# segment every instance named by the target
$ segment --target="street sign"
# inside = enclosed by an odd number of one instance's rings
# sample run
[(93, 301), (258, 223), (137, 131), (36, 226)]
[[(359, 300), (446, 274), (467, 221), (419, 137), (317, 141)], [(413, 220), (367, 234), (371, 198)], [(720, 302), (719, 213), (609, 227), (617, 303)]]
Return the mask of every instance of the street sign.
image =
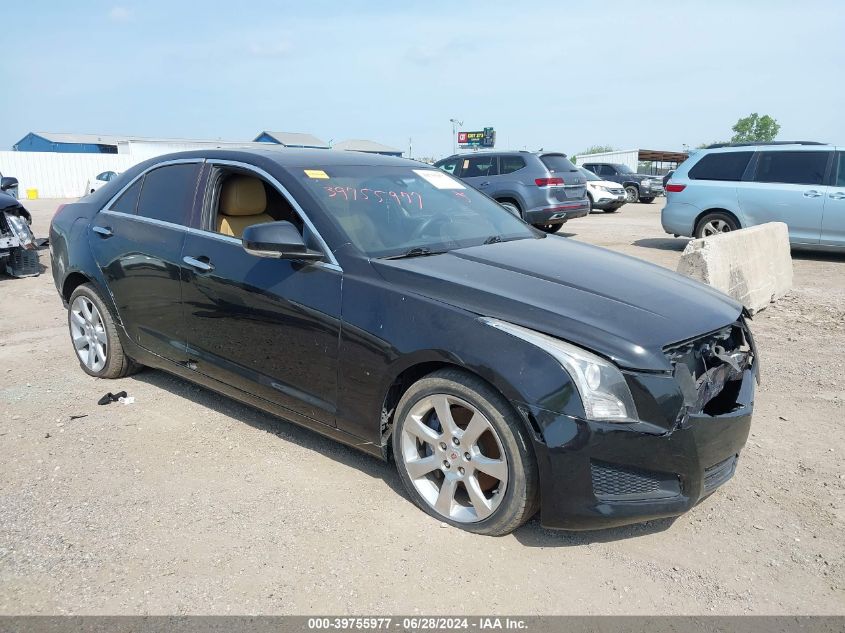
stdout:
[(494, 147), (495, 143), (495, 130), (491, 127), (487, 127), (480, 131), (458, 132), (458, 144), (462, 149), (483, 147), (488, 148)]

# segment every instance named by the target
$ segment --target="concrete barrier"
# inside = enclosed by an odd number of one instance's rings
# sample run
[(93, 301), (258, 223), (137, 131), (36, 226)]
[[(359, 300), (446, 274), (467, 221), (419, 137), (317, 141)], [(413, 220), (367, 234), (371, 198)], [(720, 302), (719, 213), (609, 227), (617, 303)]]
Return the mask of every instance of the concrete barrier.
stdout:
[(753, 314), (784, 295), (791, 289), (793, 281), (793, 270), (787, 224), (779, 222), (773, 222), (701, 239), (691, 240), (685, 248), (677, 268), (678, 272), (708, 284), (739, 301)]

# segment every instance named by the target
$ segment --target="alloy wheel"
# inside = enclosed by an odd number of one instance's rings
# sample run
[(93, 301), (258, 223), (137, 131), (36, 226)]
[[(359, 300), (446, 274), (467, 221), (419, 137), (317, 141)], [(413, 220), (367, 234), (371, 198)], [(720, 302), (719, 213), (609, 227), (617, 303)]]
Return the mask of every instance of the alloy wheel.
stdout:
[(73, 302), (71, 306), (70, 326), (73, 345), (80, 360), (90, 371), (99, 372), (104, 368), (108, 357), (108, 341), (102, 317), (95, 304), (87, 296), (79, 295)]
[(417, 492), (438, 515), (460, 523), (471, 523), (484, 520), (495, 512), (501, 503), (507, 487), (509, 466), (502, 442), (490, 421), (470, 403), (453, 395), (435, 394), (423, 398), (412, 407), (403, 423), (400, 441), (402, 465)]
[(705, 237), (727, 232), (731, 232), (731, 227), (726, 221), (719, 219), (713, 219), (704, 224), (702, 231), (702, 235)]
[(636, 203), (638, 200), (638, 190), (634, 187), (628, 187), (625, 189), (626, 193), (626, 201), (630, 203)]

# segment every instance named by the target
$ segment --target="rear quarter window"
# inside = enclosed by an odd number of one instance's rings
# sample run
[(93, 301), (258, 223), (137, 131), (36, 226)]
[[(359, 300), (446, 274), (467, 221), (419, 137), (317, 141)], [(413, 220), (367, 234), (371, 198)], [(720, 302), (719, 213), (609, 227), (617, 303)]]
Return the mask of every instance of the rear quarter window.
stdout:
[(170, 165), (154, 169), (146, 174), (137, 207), (137, 215), (153, 219), (184, 225), (192, 207), (201, 165), (197, 163)]
[(503, 175), (515, 172), (525, 167), (526, 165), (524, 158), (517, 156), (500, 156), (500, 175)]
[(109, 210), (129, 214), (135, 214), (139, 196), (144, 178), (142, 176), (132, 184), (109, 208)]
[(740, 181), (753, 154), (751, 150), (741, 152), (725, 152), (708, 154), (701, 158), (689, 171), (689, 178), (696, 180), (735, 181)]

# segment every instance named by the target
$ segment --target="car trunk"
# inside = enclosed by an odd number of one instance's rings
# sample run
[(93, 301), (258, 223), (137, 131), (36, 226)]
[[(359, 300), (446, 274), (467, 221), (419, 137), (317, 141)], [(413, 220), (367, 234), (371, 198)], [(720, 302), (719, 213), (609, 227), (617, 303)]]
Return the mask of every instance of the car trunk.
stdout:
[(541, 155), (540, 160), (549, 171), (551, 178), (559, 178), (563, 179), (563, 184), (550, 186), (550, 196), (559, 201), (584, 199), (586, 192), (586, 182), (584, 177), (573, 163), (563, 154), (550, 153)]

